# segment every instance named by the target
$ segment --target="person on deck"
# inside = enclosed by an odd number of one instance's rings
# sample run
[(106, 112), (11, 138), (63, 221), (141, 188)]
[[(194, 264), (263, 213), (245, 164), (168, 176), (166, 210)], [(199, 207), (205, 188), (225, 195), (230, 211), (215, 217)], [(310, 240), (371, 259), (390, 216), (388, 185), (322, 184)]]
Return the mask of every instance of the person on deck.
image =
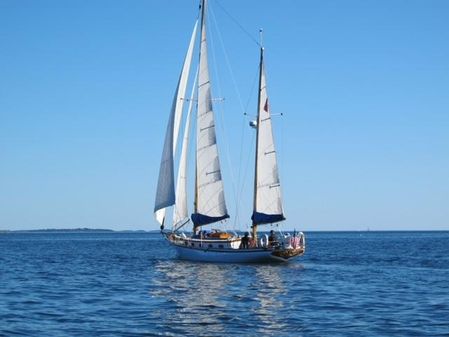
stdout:
[(249, 247), (249, 234), (247, 231), (244, 236), (243, 238), (242, 236), (240, 248), (244, 249), (248, 249)]
[(277, 238), (274, 232), (274, 230), (272, 230), (271, 229), (270, 234), (268, 238), (268, 246), (271, 247), (275, 246), (278, 243)]

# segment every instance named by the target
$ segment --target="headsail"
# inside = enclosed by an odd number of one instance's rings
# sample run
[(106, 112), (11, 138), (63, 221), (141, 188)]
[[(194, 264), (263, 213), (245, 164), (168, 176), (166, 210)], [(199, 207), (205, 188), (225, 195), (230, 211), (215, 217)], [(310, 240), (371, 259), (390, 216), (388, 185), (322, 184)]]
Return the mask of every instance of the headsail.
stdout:
[(253, 224), (260, 224), (271, 223), (284, 220), (279, 178), (272, 126), (269, 103), (267, 94), (265, 72), (263, 58), (263, 48), (261, 49), (260, 68), (259, 93), (258, 111), (256, 155), (254, 208), (252, 218)]
[(187, 113), (182, 144), (178, 175), (176, 187), (176, 201), (173, 214), (173, 222), (174, 226), (180, 223), (188, 217), (187, 196), (187, 157), (189, 140), (190, 122), (191, 114), (193, 107), (195, 89), (197, 78), (197, 74), (196, 72), (192, 90), (189, 102), (188, 112)]
[(202, 10), (201, 33), (198, 90), (197, 133), (196, 167), (195, 192), (195, 210), (191, 217), (195, 227), (219, 221), (229, 217), (225, 203), (224, 192), (224, 188), (222, 179), (216, 139), (214, 116), (211, 97), (211, 89), (208, 66), (208, 59), (206, 35), (206, 1), (203, 0)]
[(165, 218), (166, 208), (174, 204), (175, 200), (174, 169), (174, 159), (183, 107), (185, 94), (190, 70), (198, 22), (196, 22), (194, 28), (187, 53), (185, 59), (173, 100), (171, 112), (167, 126), (159, 173), (159, 176), (154, 209), (156, 220), (163, 225)]
[(180, 76), (179, 83), (179, 90), (177, 96), (177, 101), (175, 114), (174, 125), (174, 137), (173, 152), (176, 153), (176, 148), (177, 142), (181, 121), (182, 114), (186, 95), (187, 84), (191, 67), (192, 60), (195, 43), (197, 32), (198, 20), (196, 20), (189, 44), (189, 47), (186, 54), (184, 63), (182, 71)]

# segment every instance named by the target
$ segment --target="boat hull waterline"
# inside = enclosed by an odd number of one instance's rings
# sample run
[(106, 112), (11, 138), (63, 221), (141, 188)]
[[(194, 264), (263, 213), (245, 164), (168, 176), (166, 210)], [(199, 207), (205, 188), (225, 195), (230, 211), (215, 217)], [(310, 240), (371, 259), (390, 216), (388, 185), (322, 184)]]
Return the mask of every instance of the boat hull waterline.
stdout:
[(303, 255), (306, 247), (302, 246), (295, 248), (260, 248), (262, 247), (244, 249), (236, 248), (212, 248), (208, 247), (208, 240), (203, 240), (202, 247), (192, 247), (187, 244), (193, 241), (199, 242), (201, 240), (194, 240), (186, 239), (183, 243), (178, 240), (173, 240), (170, 235), (165, 234), (165, 236), (170, 245), (175, 248), (178, 258), (185, 260), (220, 263), (245, 263), (272, 262), (287, 262)]

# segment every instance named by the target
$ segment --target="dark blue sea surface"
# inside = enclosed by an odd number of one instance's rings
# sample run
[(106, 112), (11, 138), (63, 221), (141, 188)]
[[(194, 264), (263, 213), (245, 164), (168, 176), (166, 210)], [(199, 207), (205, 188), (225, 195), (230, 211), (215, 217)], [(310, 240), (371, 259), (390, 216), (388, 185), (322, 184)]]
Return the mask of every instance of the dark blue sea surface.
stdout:
[(196, 263), (177, 260), (173, 251), (159, 234), (139, 233), (89, 233), (0, 233), (0, 336), (150, 336), (155, 335), (180, 336), (449, 336), (449, 232), (307, 232), (307, 251), (304, 257), (287, 264), (218, 264)]

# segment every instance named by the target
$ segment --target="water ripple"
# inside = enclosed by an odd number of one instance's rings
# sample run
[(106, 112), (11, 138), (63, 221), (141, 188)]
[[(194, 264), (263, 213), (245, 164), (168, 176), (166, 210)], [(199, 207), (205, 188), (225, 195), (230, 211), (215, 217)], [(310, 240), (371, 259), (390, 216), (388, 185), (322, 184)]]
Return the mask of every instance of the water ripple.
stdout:
[(230, 335), (261, 336), (383, 336), (388, 335), (411, 336), (449, 336), (449, 294), (446, 287), (449, 282), (449, 232), (343, 233), (309, 233), (308, 238), (308, 250), (304, 258), (289, 264), (219, 265), (176, 260), (174, 253), (158, 235), (142, 233), (0, 234), (0, 301), (0, 336), (224, 336)]

